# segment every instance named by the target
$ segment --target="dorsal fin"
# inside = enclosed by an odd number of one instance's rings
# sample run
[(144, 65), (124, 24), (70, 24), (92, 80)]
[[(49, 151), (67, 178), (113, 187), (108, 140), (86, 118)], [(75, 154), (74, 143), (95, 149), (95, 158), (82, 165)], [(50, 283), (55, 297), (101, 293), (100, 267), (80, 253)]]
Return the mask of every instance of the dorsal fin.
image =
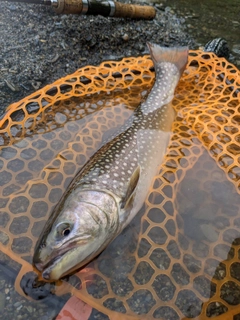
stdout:
[(181, 75), (185, 68), (188, 60), (188, 47), (171, 47), (173, 48), (162, 47), (158, 45), (147, 42), (149, 43), (147, 43), (150, 53), (155, 65), (156, 65), (162, 62), (169, 62), (175, 64), (178, 69), (179, 69), (180, 75)]

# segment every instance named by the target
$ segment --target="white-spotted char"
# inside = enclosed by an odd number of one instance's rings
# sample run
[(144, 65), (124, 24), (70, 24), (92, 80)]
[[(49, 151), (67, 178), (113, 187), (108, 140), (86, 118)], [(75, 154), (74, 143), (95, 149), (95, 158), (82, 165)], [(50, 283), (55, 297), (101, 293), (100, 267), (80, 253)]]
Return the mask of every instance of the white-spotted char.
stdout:
[(171, 129), (175, 114), (171, 104), (176, 86), (187, 63), (188, 51), (187, 47), (175, 48), (164, 48), (154, 44), (148, 44), (154, 64), (156, 75), (155, 83), (146, 101), (139, 106), (120, 133), (96, 152), (79, 172), (69, 186), (58, 204), (55, 208), (37, 243), (33, 261), (35, 265), (42, 273), (43, 278), (53, 280), (58, 279), (84, 265), (102, 251), (123, 229), (132, 219), (143, 205), (152, 181), (164, 157), (171, 133)]

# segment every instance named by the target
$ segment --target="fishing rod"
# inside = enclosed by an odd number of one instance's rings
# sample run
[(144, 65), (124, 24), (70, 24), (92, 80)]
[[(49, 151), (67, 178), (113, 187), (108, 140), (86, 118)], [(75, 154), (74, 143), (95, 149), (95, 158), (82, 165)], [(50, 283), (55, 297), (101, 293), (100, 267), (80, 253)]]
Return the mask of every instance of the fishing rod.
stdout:
[(56, 13), (61, 14), (75, 14), (96, 15), (100, 15), (108, 17), (117, 17), (137, 19), (143, 19), (150, 20), (155, 18), (156, 12), (155, 8), (151, 6), (144, 6), (132, 4), (127, 4), (109, 0), (102, 1), (98, 0), (6, 0), (9, 2), (19, 2), (33, 4), (38, 4), (50, 6), (54, 9)]

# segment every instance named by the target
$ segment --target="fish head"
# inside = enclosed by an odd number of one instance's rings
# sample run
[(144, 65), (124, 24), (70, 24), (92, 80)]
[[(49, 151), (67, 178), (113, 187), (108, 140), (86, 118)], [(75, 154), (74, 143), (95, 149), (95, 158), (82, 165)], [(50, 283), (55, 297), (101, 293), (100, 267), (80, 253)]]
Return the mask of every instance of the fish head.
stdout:
[(43, 278), (47, 280), (57, 280), (83, 266), (101, 252), (116, 235), (118, 224), (118, 206), (116, 200), (113, 195), (103, 191), (89, 190), (84, 191), (76, 189), (74, 191), (62, 198), (60, 202), (55, 208), (50, 218), (46, 224), (36, 245), (33, 260), (33, 264), (41, 273)]

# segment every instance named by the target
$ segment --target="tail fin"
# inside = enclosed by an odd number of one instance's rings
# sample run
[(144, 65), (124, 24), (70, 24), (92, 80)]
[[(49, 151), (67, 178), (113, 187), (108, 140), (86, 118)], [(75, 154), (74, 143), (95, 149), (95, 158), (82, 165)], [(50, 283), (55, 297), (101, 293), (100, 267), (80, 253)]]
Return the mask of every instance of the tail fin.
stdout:
[(162, 62), (169, 62), (175, 64), (181, 75), (184, 70), (188, 61), (188, 47), (174, 47), (172, 48), (162, 47), (158, 45), (150, 43), (147, 43), (151, 56), (154, 62), (154, 65), (158, 64)]

